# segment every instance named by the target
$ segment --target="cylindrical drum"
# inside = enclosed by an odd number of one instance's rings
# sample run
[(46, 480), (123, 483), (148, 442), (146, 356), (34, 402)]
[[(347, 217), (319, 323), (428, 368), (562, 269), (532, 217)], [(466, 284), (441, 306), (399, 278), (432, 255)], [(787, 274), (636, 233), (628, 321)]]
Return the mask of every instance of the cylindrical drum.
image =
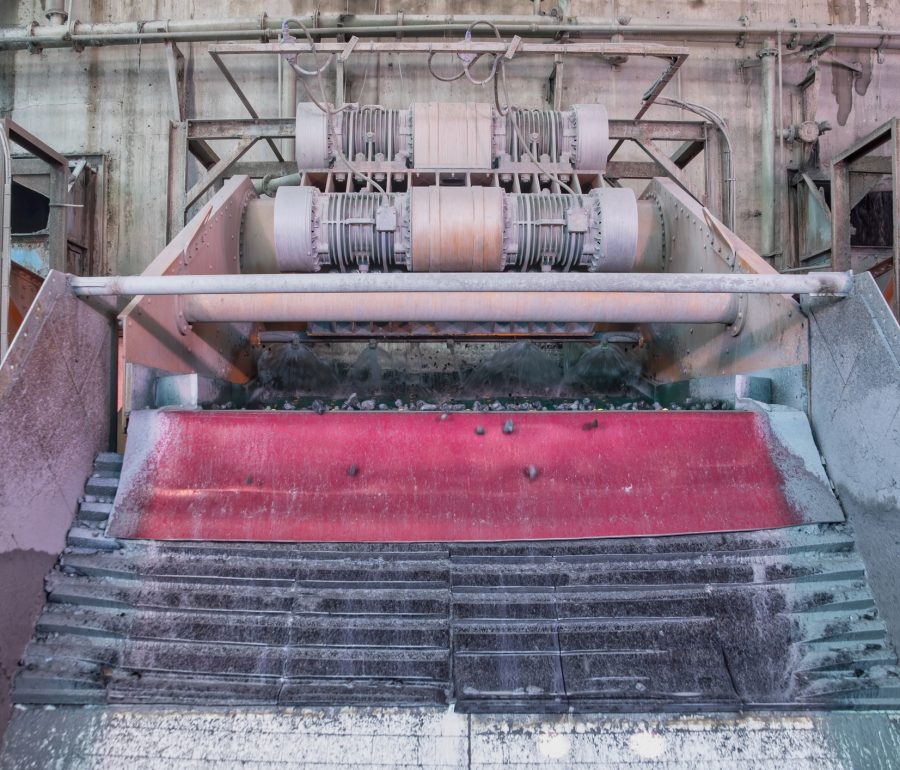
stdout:
[(506, 159), (516, 163), (527, 162), (531, 156), (578, 170), (603, 172), (606, 168), (609, 145), (609, 123), (605, 107), (597, 104), (577, 105), (565, 111), (537, 109), (513, 110), (503, 119), (489, 103), (415, 103), (407, 110), (390, 109), (377, 105), (355, 107), (333, 114), (331, 127), (326, 114), (312, 103), (301, 103), (297, 106), (296, 129), (296, 156), (299, 171), (328, 168), (335, 160), (339, 151), (351, 162), (360, 160), (398, 162), (420, 169), (488, 170)]
[(411, 266), (413, 271), (436, 272), (469, 272), (500, 271), (504, 267), (503, 244), (504, 223), (503, 208), (504, 192), (497, 187), (417, 187), (410, 192), (411, 252)]
[(633, 191), (625, 188), (600, 188), (587, 195), (506, 193), (498, 187), (433, 187), (415, 187), (408, 193), (321, 193), (313, 187), (280, 187), (277, 192), (274, 209), (274, 239), (278, 268), (284, 272), (315, 272), (323, 267), (340, 271), (405, 270), (424, 272), (487, 272), (507, 269), (555, 271), (628, 272), (634, 268), (638, 247), (639, 211)]

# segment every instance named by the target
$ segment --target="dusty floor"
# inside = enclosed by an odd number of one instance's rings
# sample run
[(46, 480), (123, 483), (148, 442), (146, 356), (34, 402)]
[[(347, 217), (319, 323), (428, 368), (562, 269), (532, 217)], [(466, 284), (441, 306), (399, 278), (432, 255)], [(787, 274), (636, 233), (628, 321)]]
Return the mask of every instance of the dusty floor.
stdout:
[(579, 715), (552, 717), (463, 715), (432, 709), (253, 710), (61, 707), (53, 710), (16, 708), (0, 759), (1, 770), (60, 768), (100, 770), (126, 767), (130, 770), (232, 768), (329, 767), (372, 767), (485, 768), (507, 765), (532, 767), (657, 768), (782, 768), (819, 770), (900, 767), (900, 715), (880, 713), (727, 718), (693, 717), (614, 717)]

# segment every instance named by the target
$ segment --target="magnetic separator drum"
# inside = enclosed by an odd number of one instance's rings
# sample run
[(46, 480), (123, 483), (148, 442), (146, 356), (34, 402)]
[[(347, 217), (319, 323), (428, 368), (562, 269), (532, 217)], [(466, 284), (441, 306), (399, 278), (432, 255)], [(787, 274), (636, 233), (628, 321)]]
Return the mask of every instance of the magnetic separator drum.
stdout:
[(435, 169), (489, 169), (505, 161), (519, 162), (531, 155), (545, 161), (570, 165), (573, 170), (604, 171), (610, 147), (607, 111), (602, 105), (576, 105), (565, 111), (545, 110), (515, 110), (503, 117), (488, 103), (416, 103), (406, 110), (390, 109), (377, 105), (367, 105), (346, 110), (333, 116), (330, 128), (326, 114), (310, 103), (299, 103), (296, 114), (296, 158), (300, 171), (330, 167), (340, 153), (349, 160), (398, 161), (409, 167)]
[(598, 188), (585, 195), (543, 194), (513, 194), (496, 187), (416, 187), (406, 193), (322, 193), (312, 186), (279, 187), (274, 204), (274, 243), (278, 269), (283, 272), (314, 272), (323, 268), (337, 271), (398, 270), (433, 272), (475, 272), (534, 269), (563, 271), (580, 270), (614, 272), (633, 270), (638, 238), (638, 206), (633, 191), (623, 188)]

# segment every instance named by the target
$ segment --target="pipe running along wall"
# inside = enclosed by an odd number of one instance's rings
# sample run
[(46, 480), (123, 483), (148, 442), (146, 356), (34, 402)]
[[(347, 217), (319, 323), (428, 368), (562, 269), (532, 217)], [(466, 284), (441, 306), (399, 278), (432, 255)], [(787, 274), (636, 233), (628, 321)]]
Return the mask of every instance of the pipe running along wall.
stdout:
[(498, 187), (413, 187), (409, 193), (322, 193), (310, 186), (279, 187), (273, 206), (249, 206), (245, 226), (242, 270), (250, 272), (316, 272), (320, 270), (354, 271), (475, 272), (513, 270), (624, 272), (635, 268), (639, 240), (645, 244), (658, 242), (649, 237), (639, 238), (640, 222), (653, 226), (657, 219), (639, 216), (635, 193), (627, 188), (598, 188), (585, 195), (507, 193)]
[[(379, 37), (388, 34), (409, 37), (457, 32), (462, 36), (474, 22), (490, 20), (502, 35), (545, 38), (586, 35), (603, 38), (676, 40), (680, 42), (733, 43), (739, 41), (761, 41), (767, 37), (780, 37), (795, 46), (815, 45), (831, 37), (839, 48), (900, 49), (900, 28), (873, 26), (722, 22), (699, 24), (632, 19), (625, 23), (608, 18), (581, 16), (560, 20), (554, 16), (516, 15), (392, 14), (352, 14), (316, 11), (293, 17), (305, 24), (315, 38), (350, 34)], [(34, 23), (0, 29), (0, 50), (17, 50), (41, 48), (79, 48), (89, 46), (132, 45), (166, 42), (241, 41), (276, 39), (279, 35), (283, 19), (261, 15), (213, 19), (173, 19), (91, 22), (70, 19), (70, 24), (43, 25)], [(494, 34), (488, 27), (472, 29), (472, 35)]]

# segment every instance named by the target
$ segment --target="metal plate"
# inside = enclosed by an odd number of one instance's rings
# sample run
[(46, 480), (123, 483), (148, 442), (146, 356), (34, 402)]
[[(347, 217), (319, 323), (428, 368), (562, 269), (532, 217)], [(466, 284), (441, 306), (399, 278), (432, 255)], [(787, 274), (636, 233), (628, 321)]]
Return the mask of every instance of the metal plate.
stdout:
[(846, 525), (818, 525), (743, 533), (520, 543), (175, 543), (110, 539), (101, 535), (117, 479), (96, 477), (84, 489), (96, 502), (85, 502), (56, 568), (47, 579), (48, 602), (14, 685), (17, 704), (125, 704), (299, 706), (454, 704), (455, 712), (723, 711), (790, 707), (808, 709), (893, 707), (898, 699), (896, 659), (865, 581), (865, 570)]
[[(744, 412), (546, 413), (338, 413), (145, 411), (132, 414), (122, 479), (109, 529), (113, 536), (177, 540), (213, 540), (351, 542), (488, 541), (603, 537), (745, 530), (843, 518), (828, 488), (777, 438), (764, 414)], [(512, 433), (502, 430), (511, 418)]]

